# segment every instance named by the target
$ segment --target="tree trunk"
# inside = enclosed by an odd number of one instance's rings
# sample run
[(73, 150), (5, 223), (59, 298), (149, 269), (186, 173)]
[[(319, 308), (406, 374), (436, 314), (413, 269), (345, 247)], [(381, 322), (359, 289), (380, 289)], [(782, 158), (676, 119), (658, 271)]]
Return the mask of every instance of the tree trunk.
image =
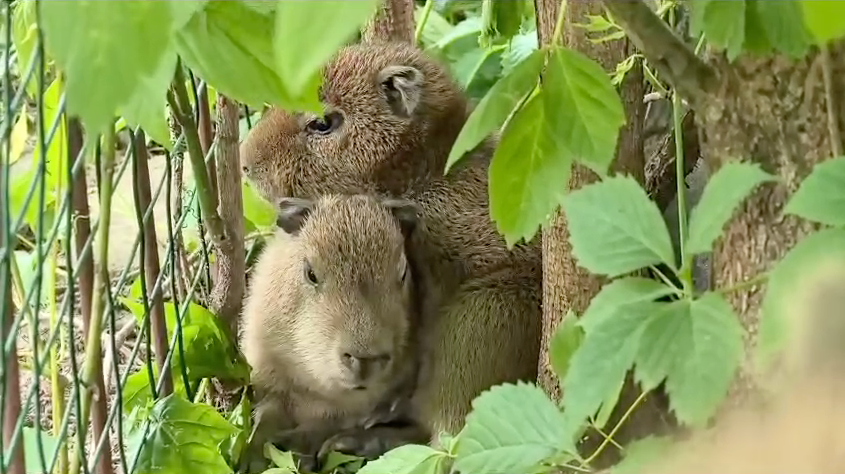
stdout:
[[(560, 398), (559, 382), (550, 365), (547, 351), (549, 340), (563, 316), (570, 310), (580, 315), (587, 309), (591, 300), (599, 291), (605, 282), (604, 278), (591, 274), (579, 266), (571, 251), (567, 223), (562, 212), (558, 211), (553, 217), (549, 227), (543, 233), (543, 323), (542, 348), (539, 367), (539, 383), (549, 395), (556, 399)], [(645, 109), (643, 101), (644, 90), (642, 70), (639, 65), (627, 73), (620, 90), (626, 115), (626, 124), (620, 131), (615, 160), (612, 166), (613, 172), (629, 174), (642, 183), (644, 179), (644, 157), (642, 135), (642, 126)], [(585, 30), (574, 25), (588, 22), (587, 15), (603, 15), (604, 11), (601, 1), (584, 0), (576, 2), (568, 2), (562, 33), (564, 44), (598, 61), (606, 71), (614, 70), (616, 65), (634, 52), (633, 46), (625, 39), (595, 44), (588, 41)], [(642, 403), (614, 438), (621, 441), (653, 432), (665, 411), (652, 401)], [(551, 40), (560, 4), (560, 0), (535, 0), (536, 15), (540, 44), (548, 44)], [(612, 426), (637, 397), (638, 393), (629, 376), (619, 401), (618, 408), (610, 420)], [(572, 191), (595, 181), (598, 177), (584, 166), (575, 163), (568, 186)], [(584, 446), (588, 449), (594, 447), (600, 440), (593, 431)], [(596, 465), (604, 465), (612, 451), (607, 451), (596, 460)]]
[(400, 41), (412, 43), (414, 38), (415, 25), (414, 12), (414, 2), (410, 0), (383, 0), (373, 18), (367, 24), (363, 30), (362, 40), (367, 41), (379, 40), (386, 41)]
[[(781, 182), (762, 185), (743, 204), (726, 227), (714, 250), (713, 271), (716, 288), (726, 288), (764, 273), (815, 226), (793, 216), (782, 216), (781, 212), (788, 198), (815, 164), (831, 157), (841, 150), (841, 142), (836, 147), (829, 131), (828, 106), (834, 105), (834, 121), (840, 131), (845, 124), (841, 112), (845, 107), (845, 41), (830, 48), (833, 101), (828, 104), (823, 76), (823, 56), (816, 51), (797, 62), (781, 56), (764, 57), (741, 56), (732, 64), (727, 64), (722, 55), (712, 55), (709, 62), (720, 71), (721, 82), (715, 94), (697, 105), (697, 117), (704, 134), (702, 152), (714, 173), (724, 164), (732, 160), (747, 160), (759, 163), (765, 171), (779, 176)], [(764, 285), (755, 286), (728, 294), (728, 300), (739, 315), (747, 331), (746, 350), (756, 341), (758, 316)], [(731, 391), (729, 407), (745, 399), (754, 389), (747, 360)]]

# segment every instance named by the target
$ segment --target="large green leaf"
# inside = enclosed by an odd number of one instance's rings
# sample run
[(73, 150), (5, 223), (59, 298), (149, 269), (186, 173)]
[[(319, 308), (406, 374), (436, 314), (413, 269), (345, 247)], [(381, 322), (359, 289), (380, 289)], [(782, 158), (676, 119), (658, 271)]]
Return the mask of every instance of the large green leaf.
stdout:
[(682, 363), (689, 347), (692, 328), (692, 322), (690, 316), (690, 302), (686, 300), (680, 300), (661, 305), (650, 318), (643, 332), (636, 361), (636, 369), (635, 374), (637, 381), (641, 383), (644, 390), (651, 390), (658, 386), (667, 376), (675, 370), (676, 364)]
[(572, 357), (568, 371), (562, 385), (564, 412), (569, 422), (578, 425), (595, 413), (604, 400), (613, 400), (624, 380), (627, 370), (633, 365), (644, 327), (655, 310), (659, 309), (660, 305), (656, 303), (644, 303), (636, 305), (631, 305), (607, 318), (588, 331), (581, 345)]
[(465, 426), (459, 436), (456, 449), (455, 469), (465, 474), (489, 474), (523, 472), (557, 452), (575, 452), (575, 447), (566, 428), (565, 419), (557, 407), (539, 387), (522, 382), (514, 384), (508, 383), (496, 386), (478, 396), (472, 403), (473, 409), (467, 417)]
[(252, 8), (242, 2), (235, 2), (224, 0), (210, 0), (204, 10), (195, 14), (175, 36), (175, 42), (179, 55), (192, 70), (222, 93), (235, 100), (246, 104), (253, 108), (259, 108), (267, 102), (281, 107), (288, 98), (288, 93), (275, 71), (275, 60), (272, 42), (274, 27), (274, 17)]
[(673, 438), (666, 436), (649, 436), (639, 439), (625, 446), (625, 455), (622, 461), (611, 468), (610, 474), (647, 474), (652, 470), (656, 463), (663, 459), (666, 454), (675, 444)]
[(818, 272), (825, 271), (825, 267), (845, 268), (845, 229), (825, 229), (805, 237), (782, 258), (771, 271), (763, 301), (759, 324), (758, 341), (755, 351), (756, 363), (765, 368), (788, 344), (794, 342), (790, 339), (797, 331), (794, 325), (797, 318), (810, 317), (799, 312), (809, 310), (795, 305), (802, 300), (804, 292), (814, 289), (811, 284), (818, 279)]
[(559, 380), (563, 380), (568, 370), (571, 358), (582, 342), (584, 337), (584, 332), (582, 328), (577, 325), (577, 316), (570, 310), (558, 324), (549, 342), (548, 355), (550, 364)]
[(845, 22), (841, 20), (845, 17), (845, 3), (840, 1), (818, 0), (803, 0), (798, 2), (802, 9), (805, 24), (810, 32), (815, 38), (817, 43), (822, 44), (835, 39), (845, 36)]
[(157, 401), (150, 414), (150, 432), (139, 455), (138, 463), (134, 472), (138, 474), (154, 474), (186, 473), (193, 472), (207, 474), (230, 474), (232, 471), (217, 448), (219, 444), (238, 431), (210, 405), (190, 402), (176, 395), (170, 395)]
[(551, 54), (544, 74), (543, 85), (545, 119), (559, 137), (559, 141), (568, 156), (584, 164), (600, 174), (605, 174), (614, 157), (620, 127), (625, 124), (625, 116), (621, 101), (612, 84), (609, 77), (599, 64), (581, 53), (567, 48), (555, 48)]
[(818, 163), (814, 166), (812, 172), (801, 183), (798, 189), (788, 202), (784, 209), (784, 213), (797, 215), (803, 218), (828, 225), (841, 227), (845, 225), (845, 157), (838, 157)]
[(41, 8), (41, 23), (44, 29), (47, 50), (67, 76), (67, 107), (69, 113), (78, 115), (90, 131), (103, 132), (111, 125), (116, 110), (132, 96), (144, 77), (152, 75), (170, 45), (172, 14), (166, 2), (152, 2), (135, 0), (105, 1), (76, 0), (45, 2)]
[(708, 41), (715, 46), (726, 50), (726, 54), (729, 60), (735, 59), (741, 51), (745, 40), (746, 4), (745, 0), (713, 0), (705, 2), (691, 2), (694, 9), (703, 9), (703, 28)]
[(366, 463), (356, 474), (439, 474), (443, 472), (447, 454), (426, 446), (409, 444), (401, 446), (390, 451), (373, 461)]
[(152, 75), (142, 78), (140, 85), (126, 103), (118, 108), (118, 113), (126, 119), (127, 123), (133, 126), (141, 126), (149, 137), (169, 150), (172, 146), (169, 129), (167, 124), (165, 103), (167, 91), (173, 79), (178, 57), (174, 51), (168, 51), (163, 55), (157, 68)]
[(448, 157), (445, 172), (449, 170), (467, 152), (474, 148), (492, 133), (498, 131), (508, 118), (519, 103), (536, 85), (538, 76), (543, 60), (542, 52), (535, 51), (521, 62), (508, 74), (495, 83), (471, 113), (455, 141)]
[(591, 332), (596, 326), (603, 324), (605, 319), (612, 317), (618, 312), (624, 311), (627, 306), (653, 302), (660, 298), (673, 294), (676, 290), (656, 280), (642, 277), (624, 277), (613, 281), (603, 286), (599, 293), (593, 297), (587, 309), (577, 323), (587, 332)]
[[(336, 52), (345, 43), (357, 32), (360, 27), (373, 13), (378, 2), (374, 0), (326, 0), (315, 2), (288, 1), (276, 3), (275, 30), (273, 41), (277, 71), (291, 96), (298, 97), (313, 96), (314, 111), (321, 111), (316, 92), (322, 67)], [(319, 27), (315, 27), (315, 21), (319, 21)]]
[(617, 175), (586, 186), (569, 194), (563, 204), (568, 221), (572, 250), (580, 265), (592, 272), (612, 276), (618, 276), (645, 267), (661, 263), (676, 267), (673, 249), (668, 231), (659, 210), (636, 181), (631, 176)]
[(778, 1), (756, 0), (747, 3), (750, 14), (756, 13), (760, 17), (761, 23), (769, 41), (775, 49), (795, 59), (803, 57), (808, 50), (810, 39), (804, 25), (800, 2), (788, 1)]
[[(710, 292), (693, 301), (688, 312), (677, 312), (674, 317), (689, 319), (688, 331), (681, 330), (676, 332), (678, 340), (675, 344), (681, 345), (686, 349), (679, 355), (667, 378), (666, 385), (670, 400), (670, 404), (678, 419), (683, 423), (698, 427), (703, 426), (715, 413), (726, 394), (743, 355), (743, 330), (732, 308), (719, 294)], [(643, 344), (649, 343), (643, 340)]]
[(740, 204), (751, 192), (755, 188), (762, 183), (774, 181), (775, 177), (765, 172), (757, 164), (738, 162), (729, 162), (724, 165), (710, 178), (703, 191), (700, 200), (690, 214), (689, 233), (685, 248), (687, 254), (705, 253), (711, 251), (713, 243), (722, 231), (723, 228)]
[(529, 242), (536, 233), (540, 225), (547, 221), (563, 198), (571, 170), (571, 161), (562, 148), (557, 131), (545, 118), (542, 91), (527, 101), (508, 122), (489, 168), (490, 215), (507, 242), (508, 246), (512, 246), (521, 239)]

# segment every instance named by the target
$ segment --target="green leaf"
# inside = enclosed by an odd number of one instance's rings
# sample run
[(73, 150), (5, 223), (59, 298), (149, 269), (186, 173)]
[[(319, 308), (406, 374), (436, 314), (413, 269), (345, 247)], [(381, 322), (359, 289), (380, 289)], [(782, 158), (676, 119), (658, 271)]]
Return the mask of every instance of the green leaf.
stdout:
[(808, 310), (795, 305), (802, 299), (802, 293), (810, 289), (816, 280), (815, 276), (827, 266), (845, 268), (845, 229), (824, 229), (804, 237), (771, 269), (761, 310), (757, 345), (755, 349), (755, 363), (765, 367), (789, 344), (796, 333), (795, 321), (800, 317), (809, 317), (799, 312)]
[[(314, 93), (315, 112), (322, 110), (316, 96), (316, 88), (311, 88), (314, 78), (320, 76), (323, 67), (343, 44), (351, 38), (374, 12), (377, 0), (337, 1), (326, 1), (315, 2), (277, 2), (273, 43), (278, 74), (292, 96), (302, 97), (307, 93)], [(315, 27), (314, 20), (319, 18), (319, 27)]]
[(524, 472), (546, 458), (558, 452), (577, 452), (567, 430), (564, 417), (557, 407), (538, 386), (521, 382), (515, 384), (507, 383), (495, 386), (479, 395), (472, 403), (473, 409), (467, 417), (465, 426), (460, 434), (456, 449), (457, 458), (454, 465), (455, 470), (468, 474), (486, 474)]
[(41, 9), (41, 24), (44, 29), (46, 48), (67, 76), (67, 110), (69, 114), (78, 114), (89, 131), (105, 131), (112, 123), (116, 110), (135, 92), (143, 77), (152, 75), (169, 47), (172, 16), (167, 3), (130, 0), (105, 2), (85, 0), (68, 2), (45, 2)]
[[(47, 432), (34, 428), (24, 426), (22, 429), (23, 444), (25, 459), (25, 469), (27, 474), (36, 474), (44, 472), (45, 467), (49, 469), (50, 463), (54, 452), (59, 448), (59, 440)], [(38, 446), (39, 440), (42, 447), (44, 455), (43, 464), (39, 454)]]
[(509, 43), (507, 49), (505, 49), (501, 57), (502, 71), (503, 75), (508, 75), (523, 61), (527, 59), (532, 53), (538, 49), (538, 44), (536, 32), (517, 34)]
[(545, 118), (556, 134), (567, 155), (592, 169), (601, 175), (605, 174), (614, 157), (620, 127), (625, 124), (625, 116), (621, 101), (607, 74), (598, 63), (579, 52), (566, 48), (555, 48), (550, 56), (544, 76), (543, 86)]
[(266, 458), (272, 461), (275, 466), (293, 472), (297, 471), (296, 463), (291, 452), (283, 452), (270, 443), (265, 443), (263, 447), (263, 453)]
[(805, 29), (799, 2), (787, 1), (775, 1), (760, 0), (749, 2), (749, 15), (755, 11), (760, 17), (762, 26), (769, 40), (775, 49), (795, 59), (801, 58), (807, 53), (809, 46), (809, 36)]
[[(63, 90), (63, 85), (61, 77), (56, 77), (42, 94), (42, 116), (45, 136), (45, 140), (51, 139), (46, 145), (46, 184), (47, 198), (45, 202), (45, 207), (54, 202), (58, 193), (63, 193), (67, 186), (67, 167), (66, 163), (67, 147), (67, 131), (66, 116), (60, 113), (60, 101)], [(41, 148), (38, 142), (38, 137), (32, 152), (33, 163), (38, 163), (41, 155)], [(49, 132), (58, 117), (60, 121), (50, 139)], [(37, 193), (33, 203), (37, 206)]]
[(337, 468), (342, 465), (346, 465), (349, 469), (353, 466), (358, 465), (359, 466), (355, 469), (356, 473), (365, 459), (355, 456), (341, 453), (334, 451), (328, 453), (320, 471), (321, 474), (334, 474)]
[(167, 2), (168, 7), (170, 8), (173, 20), (172, 27), (174, 31), (182, 28), (192, 19), (195, 14), (203, 9), (209, 1), (207, 0), (182, 0), (176, 1)]
[[(667, 378), (666, 386), (671, 406), (680, 422), (697, 427), (704, 425), (714, 414), (725, 396), (743, 355), (743, 330), (730, 305), (717, 293), (708, 292), (692, 302), (689, 314), (691, 321), (691, 331), (685, 341), (678, 342), (685, 344), (687, 349)], [(682, 339), (685, 335), (681, 333), (677, 336)]]
[(607, 318), (612, 317), (618, 312), (625, 310), (627, 306), (653, 302), (657, 299), (673, 294), (676, 290), (658, 281), (649, 278), (637, 277), (625, 277), (613, 281), (603, 286), (599, 293), (593, 297), (587, 309), (577, 323), (588, 333), (593, 331), (596, 327), (604, 323)]
[(725, 49), (727, 57), (731, 62), (738, 56), (742, 49), (745, 40), (746, 2), (742, 0), (732, 0), (728, 1), (708, 1), (703, 7), (703, 28), (708, 41), (717, 47)]
[(655, 436), (651, 435), (632, 442), (625, 447), (625, 455), (622, 461), (611, 468), (611, 474), (647, 474), (653, 470), (653, 466), (663, 458), (675, 444), (671, 437)]
[(133, 126), (141, 126), (151, 139), (172, 151), (172, 144), (166, 118), (166, 95), (172, 81), (177, 63), (177, 56), (175, 52), (167, 51), (162, 57), (159, 65), (152, 75), (143, 77), (139, 86), (135, 92), (125, 104), (118, 108), (118, 113), (126, 119), (127, 123)]
[(210, 405), (199, 403), (193, 403), (175, 395), (170, 395), (157, 401), (150, 415), (150, 432), (139, 456), (135, 472), (139, 474), (167, 474), (175, 472), (199, 472), (211, 474), (231, 474), (231, 470), (216, 447), (229, 436), (236, 434), (238, 430), (227, 421)]
[(621, 386), (627, 371), (633, 364), (640, 342), (641, 334), (652, 313), (659, 308), (658, 303), (643, 303), (629, 306), (624, 309), (603, 320), (588, 331), (581, 345), (572, 357), (569, 369), (562, 385), (564, 413), (571, 423), (579, 424), (595, 413), (604, 400), (611, 399)]
[(377, 459), (366, 463), (356, 474), (438, 474), (443, 472), (443, 466), (447, 458), (446, 454), (426, 446), (410, 444), (394, 448)]
[(571, 357), (583, 341), (584, 333), (582, 328), (577, 325), (577, 317), (570, 309), (558, 325), (549, 343), (548, 354), (549, 362), (560, 381), (564, 379), (569, 367)]
[[(35, 0), (20, 0), (12, 4), (13, 9), (12, 18), (12, 37), (15, 48), (17, 52), (17, 63), (21, 76), (26, 71), (33, 54), (36, 43), (38, 30), (35, 15)], [(38, 85), (36, 79), (37, 72), (31, 76), (29, 81), (26, 85), (27, 94), (31, 97), (35, 97), (38, 92)]]
[(276, 224), (276, 217), (277, 213), (274, 206), (258, 194), (245, 179), (242, 183), (242, 193), (244, 217), (254, 224), (257, 228), (273, 228)]
[(667, 376), (675, 370), (676, 364), (682, 363), (689, 347), (692, 330), (692, 321), (690, 315), (690, 302), (686, 300), (679, 300), (669, 303), (661, 304), (650, 318), (643, 332), (636, 360), (635, 378), (645, 390), (651, 390), (658, 386)]
[(823, 44), (835, 39), (845, 36), (845, 24), (842, 20), (845, 16), (845, 4), (838, 1), (814, 0), (803, 0), (799, 3), (803, 11), (804, 23), (811, 34), (815, 37), (817, 44)]
[(220, 449), (229, 464), (235, 466), (239, 464), (241, 455), (244, 451), (247, 444), (248, 436), (251, 431), (251, 422), (252, 404), (246, 390), (243, 390), (239, 402), (227, 417), (227, 420), (240, 431), (236, 434), (232, 435), (221, 444)]
[(569, 226), (571, 246), (579, 264), (591, 272), (611, 276), (617, 276), (663, 262), (672, 268), (676, 267), (673, 249), (668, 231), (659, 210), (636, 181), (631, 176), (615, 175), (597, 183), (590, 184), (570, 193), (563, 204)]
[(274, 26), (274, 18), (242, 3), (223, 0), (210, 0), (204, 10), (195, 14), (175, 36), (177, 51), (186, 64), (197, 74), (215, 87), (221, 93), (252, 108), (259, 108), (267, 103), (279, 106), (289, 100), (287, 91), (275, 71), (275, 61), (272, 42)]
[(826, 225), (841, 227), (845, 225), (845, 156), (823, 161), (815, 165), (811, 173), (802, 181), (797, 190), (787, 203), (783, 211), (786, 214), (791, 214)]
[(765, 172), (757, 164), (740, 162), (729, 162), (721, 167), (709, 180), (704, 189), (699, 201), (690, 214), (688, 235), (685, 250), (689, 254), (705, 253), (711, 251), (714, 242), (738, 206), (751, 193), (754, 188), (763, 183), (775, 181), (775, 177)]
[(445, 169), (445, 174), (466, 153), (474, 148), (492, 133), (497, 131), (506, 121), (516, 106), (536, 85), (539, 72), (543, 62), (543, 55), (541, 51), (535, 51), (513, 68), (511, 73), (498, 80), (471, 113), (460, 132), (450, 152)]
[(545, 120), (542, 93), (534, 96), (508, 121), (489, 168), (490, 215), (510, 247), (520, 240), (530, 241), (536, 233), (540, 225), (547, 221), (562, 199), (568, 182), (572, 163), (562, 152), (557, 131)]

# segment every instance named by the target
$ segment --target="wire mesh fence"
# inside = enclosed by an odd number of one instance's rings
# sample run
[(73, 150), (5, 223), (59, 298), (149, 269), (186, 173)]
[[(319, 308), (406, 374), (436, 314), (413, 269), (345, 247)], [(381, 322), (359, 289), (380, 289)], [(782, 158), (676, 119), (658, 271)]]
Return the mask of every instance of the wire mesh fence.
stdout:
[[(0, 199), (2, 203), (0, 286), (2, 293), (2, 408), (1, 472), (118, 473), (136, 472), (143, 460), (144, 440), (148, 438), (158, 401), (177, 391), (193, 401), (208, 395), (212, 368), (187, 362), (207, 355), (190, 352), (191, 343), (209, 350), (208, 334), (223, 335), (208, 308), (214, 266), (191, 167), (182, 165), (187, 143), (184, 126), (171, 112), (170, 130), (172, 146), (165, 148), (150, 140), (144, 130), (130, 127), (121, 120), (105, 134), (84, 132), (78, 120), (66, 113), (65, 79), (45, 56), (36, 3), (3, 2), (2, 153), (3, 158)], [(216, 93), (186, 70), (184, 77), (191, 110), (182, 101), (182, 112), (190, 115), (212, 179), (216, 141), (212, 119)], [(251, 127), (250, 111), (246, 109), (246, 127)], [(17, 23), (25, 15), (30, 21)]]

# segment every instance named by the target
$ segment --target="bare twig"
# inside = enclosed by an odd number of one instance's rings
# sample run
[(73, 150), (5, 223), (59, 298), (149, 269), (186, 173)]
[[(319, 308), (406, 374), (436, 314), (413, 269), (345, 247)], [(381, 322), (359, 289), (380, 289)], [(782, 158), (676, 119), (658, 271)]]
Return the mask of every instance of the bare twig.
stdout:
[(641, 0), (603, 0), (604, 6), (609, 11), (652, 66), (660, 72), (661, 76), (677, 89), (684, 96), (693, 100), (701, 99), (709, 93), (715, 85), (716, 71), (698, 58), (690, 48)]
[[(164, 315), (164, 310), (161, 292), (152, 289), (160, 274), (160, 266), (155, 226), (153, 219), (148, 219), (140, 230), (144, 235), (144, 259), (143, 264), (145, 275), (145, 280), (150, 286), (149, 294), (151, 331), (154, 347), (159, 376), (164, 380), (160, 396), (166, 396), (173, 392), (173, 384), (169, 369), (165, 364), (169, 346)], [(152, 205), (148, 164), (148, 156), (144, 131), (139, 130), (134, 136), (134, 151), (133, 155), (134, 165), (133, 187), (135, 194), (136, 211), (142, 217)]]
[[(114, 335), (114, 346), (117, 351), (121, 350), (129, 335), (133, 332), (137, 325), (135, 318), (130, 318)], [(112, 359), (116, 357), (116, 354), (112, 351), (110, 346), (106, 345), (103, 361), (104, 371), (104, 380), (110, 381), (112, 368), (113, 368)], [(112, 336), (104, 333), (103, 338), (110, 337)]]

